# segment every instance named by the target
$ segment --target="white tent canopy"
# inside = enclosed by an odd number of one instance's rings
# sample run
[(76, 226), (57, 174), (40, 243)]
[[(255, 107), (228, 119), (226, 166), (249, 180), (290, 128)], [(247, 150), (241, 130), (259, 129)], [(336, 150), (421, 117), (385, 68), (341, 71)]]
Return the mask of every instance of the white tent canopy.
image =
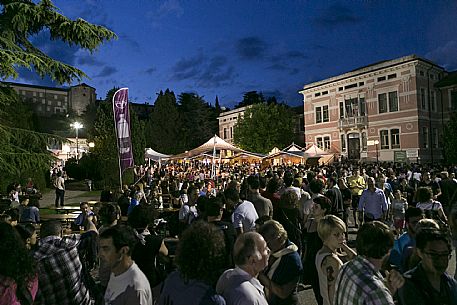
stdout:
[(215, 149), (216, 150), (229, 150), (235, 152), (242, 152), (243, 150), (229, 143), (228, 143), (218, 136), (216, 135), (215, 135), (205, 143), (196, 148), (181, 154), (173, 156), (174, 160), (176, 158), (188, 158), (196, 156), (207, 152), (211, 152)]
[(307, 157), (321, 157), (327, 155), (329, 155), (330, 154), (317, 146), (318, 145), (312, 144), (311, 146), (307, 148), (304, 152)]
[(157, 161), (163, 159), (167, 159), (171, 156), (157, 152), (151, 148), (145, 148), (145, 158)]
[(282, 150), (285, 151), (303, 151), (304, 149), (298, 145), (293, 142), (291, 143), (293, 144), (291, 144)]

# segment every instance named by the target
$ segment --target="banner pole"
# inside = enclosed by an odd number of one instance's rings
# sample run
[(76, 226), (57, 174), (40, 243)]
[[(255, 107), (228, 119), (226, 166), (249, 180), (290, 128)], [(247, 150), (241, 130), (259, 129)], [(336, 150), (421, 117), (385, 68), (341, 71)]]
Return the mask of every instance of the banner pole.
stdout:
[(118, 154), (119, 175), (120, 187), (121, 191), (123, 183), (122, 178), (123, 171), (127, 168), (133, 167), (134, 166), (132, 150), (131, 136), (130, 121), (128, 97), (128, 88), (121, 88), (114, 93), (113, 98), (113, 115), (115, 127), (116, 142), (117, 146)]
[(212, 164), (211, 175), (211, 177), (214, 181), (215, 175), (215, 164), (216, 148), (216, 135), (214, 135), (213, 149)]

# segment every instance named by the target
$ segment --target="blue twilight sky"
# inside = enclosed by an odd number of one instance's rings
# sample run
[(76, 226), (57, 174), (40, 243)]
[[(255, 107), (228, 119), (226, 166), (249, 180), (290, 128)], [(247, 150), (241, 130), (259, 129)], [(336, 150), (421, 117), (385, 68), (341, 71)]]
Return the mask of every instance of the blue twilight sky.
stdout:
[[(194, 92), (204, 97), (206, 101), (214, 104), (216, 94), (222, 106), (232, 107), (241, 100), (244, 92), (253, 90), (262, 91), (265, 96), (273, 96), (292, 105), (299, 105), (303, 100), (298, 92), (305, 84), (340, 74), (379, 61), (415, 54), (433, 61), (450, 71), (457, 69), (457, 1), (432, 0), (428, 1), (413, 0), (409, 1), (367, 0), (363, 1), (285, 0), (73, 0), (54, 0), (54, 4), (69, 18), (80, 17), (90, 22), (103, 25), (114, 31), (120, 38), (103, 45), (92, 55), (77, 48), (50, 41), (46, 35), (40, 35), (34, 39), (35, 43), (52, 56), (82, 69), (90, 78), (83, 81), (96, 88), (98, 97), (104, 98), (107, 91), (115, 86), (130, 88), (130, 101), (154, 103), (158, 91), (168, 88), (178, 94), (182, 92)], [(53, 85), (48, 79), (42, 80), (26, 70), (16, 81), (44, 85)]]

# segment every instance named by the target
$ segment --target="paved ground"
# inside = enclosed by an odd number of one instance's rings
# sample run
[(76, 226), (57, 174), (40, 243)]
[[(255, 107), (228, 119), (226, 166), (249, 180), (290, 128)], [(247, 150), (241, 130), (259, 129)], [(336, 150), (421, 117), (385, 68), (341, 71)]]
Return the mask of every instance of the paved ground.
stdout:
[[(65, 193), (65, 205), (73, 206), (74, 205), (79, 205), (80, 202), (84, 201), (95, 200), (99, 200), (100, 196), (99, 193), (95, 195), (91, 195), (87, 196), (88, 191), (70, 190), (66, 190)], [(44, 196), (42, 198), (40, 201), (40, 205), (41, 207), (45, 207), (54, 206), (55, 200), (55, 192), (52, 190), (42, 195)]]

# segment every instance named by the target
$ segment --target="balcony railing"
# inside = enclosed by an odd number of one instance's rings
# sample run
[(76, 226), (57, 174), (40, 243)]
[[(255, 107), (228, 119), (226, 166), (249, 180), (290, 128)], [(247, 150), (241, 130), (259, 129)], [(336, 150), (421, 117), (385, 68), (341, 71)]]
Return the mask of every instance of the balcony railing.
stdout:
[(338, 125), (339, 129), (340, 128), (361, 127), (366, 126), (368, 121), (367, 118), (367, 116), (360, 116), (356, 117), (353, 117), (343, 118), (339, 120)]

